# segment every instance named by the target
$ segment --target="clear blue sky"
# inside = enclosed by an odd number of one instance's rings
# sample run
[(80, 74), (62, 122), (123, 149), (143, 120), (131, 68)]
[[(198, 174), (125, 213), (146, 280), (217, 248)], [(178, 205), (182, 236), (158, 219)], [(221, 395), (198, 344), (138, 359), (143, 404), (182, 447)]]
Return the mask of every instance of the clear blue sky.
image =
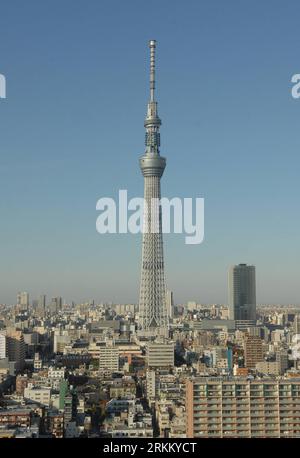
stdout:
[(0, 71), (7, 79), (7, 99), (0, 102), (0, 302), (13, 303), (18, 290), (30, 291), (32, 299), (43, 292), (50, 296), (61, 295), (68, 301), (90, 299), (136, 303), (138, 296), (141, 244), (140, 235), (99, 236), (95, 229), (97, 199), (104, 196), (116, 196), (119, 189), (127, 189), (130, 197), (143, 195), (143, 181), (138, 165), (138, 158), (144, 151), (144, 119), (148, 94), (148, 39), (157, 39), (157, 92), (160, 116), (163, 120), (161, 153), (167, 157), (167, 167), (162, 182), (163, 195), (170, 197), (205, 197), (205, 242), (200, 245), (185, 245), (182, 235), (165, 236), (166, 275), (169, 288), (174, 290), (175, 301), (225, 302), (227, 298), (227, 270), (229, 265), (244, 262), (257, 265), (257, 302), (299, 303), (299, 280), (300, 214), (299, 209), (300, 101), (291, 98), (291, 75), (300, 72), (299, 1), (199, 1), (158, 0), (20, 1), (13, 0), (1, 3), (0, 30)]

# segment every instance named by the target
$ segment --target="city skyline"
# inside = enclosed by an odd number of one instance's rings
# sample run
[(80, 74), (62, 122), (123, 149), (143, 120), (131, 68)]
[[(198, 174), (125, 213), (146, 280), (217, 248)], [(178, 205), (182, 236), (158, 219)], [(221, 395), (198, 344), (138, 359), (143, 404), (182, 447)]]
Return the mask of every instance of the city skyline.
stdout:
[[(205, 303), (227, 303), (227, 268), (244, 261), (257, 267), (257, 303), (298, 303), (298, 253), (295, 248), (299, 245), (298, 184), (299, 148), (298, 129), (300, 102), (291, 98), (291, 76), (299, 70), (294, 44), (297, 40), (297, 18), (276, 1), (271, 8), (258, 2), (242, 7), (235, 1), (228, 5), (191, 2), (189, 9), (176, 0), (172, 8), (159, 4), (160, 16), (138, 3), (129, 6), (117, 1), (120, 13), (116, 15), (114, 5), (91, 2), (89, 8), (79, 4), (75, 9), (69, 1), (41, 7), (34, 1), (24, 7), (6, 4), (1, 9), (6, 20), (0, 31), (0, 72), (6, 75), (7, 98), (0, 101), (1, 133), (1, 230), (0, 303), (14, 303), (18, 291), (30, 291), (32, 297), (59, 295), (78, 302), (92, 298), (106, 302), (138, 303), (140, 245), (141, 237), (130, 235), (101, 236), (95, 231), (96, 203), (99, 197), (117, 194), (119, 188), (127, 188), (131, 196), (141, 196), (141, 178), (135, 164), (142, 144), (141, 120), (144, 116), (143, 103), (147, 98), (147, 61), (143, 46), (153, 35), (159, 42), (159, 95), (164, 126), (163, 146), (168, 153), (168, 179), (164, 184), (164, 196), (200, 196), (205, 198), (205, 240), (200, 246), (186, 246), (181, 235), (166, 235), (167, 288), (173, 291), (176, 304), (194, 300)], [(299, 5), (293, 1), (293, 11), (299, 11)], [(26, 33), (28, 20), (31, 25), (31, 34)], [(72, 21), (66, 21), (71, 9)], [(187, 165), (182, 167), (183, 156)]]
[(76, 439), (76, 453), (91, 446), (104, 453), (203, 453), (203, 439), (208, 439), (208, 454), (215, 439), (276, 439), (300, 439), (300, 312), (298, 252), (300, 215), (298, 209), (300, 74), (294, 44), (297, 40), (299, 4), (292, 0), (287, 6), (278, 0), (267, 3), (212, 0), (145, 3), (135, 0), (41, 2), (31, 0), (24, 5), (11, 1), (1, 8), (0, 55), (0, 442), (18, 453), (19, 439), (40, 455), (42, 445), (72, 451), (70, 439)]

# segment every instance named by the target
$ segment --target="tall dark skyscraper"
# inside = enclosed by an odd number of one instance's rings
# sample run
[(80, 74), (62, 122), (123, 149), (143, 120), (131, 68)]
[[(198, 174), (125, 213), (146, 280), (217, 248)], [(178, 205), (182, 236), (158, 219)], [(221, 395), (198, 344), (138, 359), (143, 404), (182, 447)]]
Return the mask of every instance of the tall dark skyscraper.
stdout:
[(139, 322), (140, 334), (148, 337), (155, 336), (166, 336), (168, 331), (168, 317), (166, 303), (166, 292), (164, 266), (161, 207), (153, 205), (154, 202), (161, 198), (160, 180), (163, 174), (166, 163), (166, 159), (160, 156), (160, 135), (159, 130), (161, 123), (157, 109), (157, 103), (155, 100), (155, 55), (156, 41), (152, 39), (149, 43), (150, 51), (150, 99), (148, 104), (147, 113), (144, 125), (146, 129), (146, 133), (145, 140), (146, 150), (144, 154), (140, 159), (140, 167), (144, 177), (144, 197), (145, 201), (144, 214), (144, 226), (142, 248), (142, 260), (140, 289), (139, 312)]
[(229, 270), (229, 274), (228, 278), (229, 282), (229, 311), (230, 319), (239, 320), (256, 320), (256, 289), (255, 270), (255, 266), (251, 266), (246, 264), (240, 264), (231, 267)]

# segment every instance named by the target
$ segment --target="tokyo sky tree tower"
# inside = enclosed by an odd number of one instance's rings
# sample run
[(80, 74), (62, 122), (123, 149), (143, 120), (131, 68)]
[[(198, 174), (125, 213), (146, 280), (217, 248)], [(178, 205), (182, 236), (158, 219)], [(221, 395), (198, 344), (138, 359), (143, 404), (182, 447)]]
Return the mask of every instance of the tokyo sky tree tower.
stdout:
[(160, 156), (159, 148), (160, 146), (160, 135), (159, 130), (161, 122), (157, 112), (157, 103), (155, 100), (155, 55), (156, 41), (152, 39), (149, 43), (150, 51), (150, 100), (148, 104), (146, 118), (144, 124), (146, 131), (145, 140), (146, 150), (144, 154), (140, 159), (140, 167), (144, 177), (144, 210), (141, 275), (139, 309), (139, 334), (146, 337), (164, 336), (167, 337), (168, 331), (168, 317), (166, 305), (166, 288), (165, 284), (161, 208), (157, 203), (161, 197), (160, 183), (160, 179), (164, 171), (166, 163), (166, 159)]

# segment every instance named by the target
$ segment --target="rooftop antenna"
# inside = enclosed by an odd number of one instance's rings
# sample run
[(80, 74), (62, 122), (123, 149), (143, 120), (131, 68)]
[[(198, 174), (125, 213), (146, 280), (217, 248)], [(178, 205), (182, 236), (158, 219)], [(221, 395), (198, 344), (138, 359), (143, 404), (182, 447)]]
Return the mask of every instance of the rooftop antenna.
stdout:
[(149, 41), (150, 55), (150, 102), (154, 102), (155, 81), (155, 56), (156, 40), (151, 40)]

